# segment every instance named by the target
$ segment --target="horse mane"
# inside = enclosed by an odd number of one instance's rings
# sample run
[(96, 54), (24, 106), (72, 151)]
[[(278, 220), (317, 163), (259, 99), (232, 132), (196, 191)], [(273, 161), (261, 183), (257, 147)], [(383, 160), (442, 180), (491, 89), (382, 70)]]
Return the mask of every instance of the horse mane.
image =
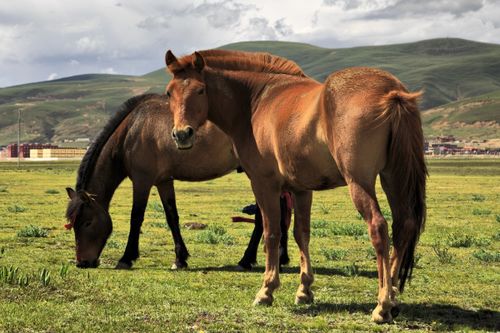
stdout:
[(157, 94), (143, 94), (141, 95), (135, 96), (129, 99), (121, 105), (117, 112), (110, 118), (105, 126), (85, 154), (80, 164), (77, 178), (76, 191), (84, 190), (93, 171), (98, 158), (103, 148), (116, 129), (129, 114), (142, 102), (147, 99), (157, 96)]
[[(305, 77), (307, 76), (298, 65), (294, 61), (264, 52), (250, 52), (226, 50), (205, 50), (199, 52), (203, 57), (207, 65), (212, 68), (219, 69), (237, 71), (260, 72), (276, 74), (285, 74), (294, 76)], [(177, 60), (182, 68), (192, 66), (193, 55), (187, 55)]]

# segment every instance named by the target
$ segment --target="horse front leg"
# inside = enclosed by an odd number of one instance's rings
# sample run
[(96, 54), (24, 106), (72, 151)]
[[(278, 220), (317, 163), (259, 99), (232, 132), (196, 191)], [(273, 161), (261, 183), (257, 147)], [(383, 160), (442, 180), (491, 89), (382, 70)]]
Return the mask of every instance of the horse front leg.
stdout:
[(312, 200), (312, 192), (310, 191), (305, 192), (295, 193), (295, 211), (294, 232), (294, 236), (299, 248), (300, 254), (300, 278), (301, 282), (297, 291), (295, 301), (296, 304), (308, 304), (312, 303), (314, 298), (311, 286), (314, 280), (311, 264), (309, 251), (310, 233), (310, 219)]
[(151, 186), (147, 185), (143, 185), (148, 182), (133, 182), (133, 205), (131, 213), (130, 230), (128, 240), (124, 254), (116, 266), (116, 269), (129, 269), (132, 267), (133, 263), (139, 256), (139, 236), (147, 204)]
[(279, 188), (262, 187), (256, 186), (252, 181), (252, 185), (258, 203), (261, 209), (263, 219), (264, 239), (266, 250), (266, 263), (263, 283), (261, 288), (255, 297), (254, 305), (271, 305), (274, 299), (273, 292), (280, 286), (279, 275), (279, 248), (281, 235), (280, 224), (280, 202), (279, 200), (280, 192)]
[(180, 230), (178, 211), (177, 210), (173, 180), (170, 180), (157, 185), (159, 193), (166, 216), (167, 223), (171, 231), (175, 247), (175, 251), (176, 257), (175, 261), (172, 265), (171, 269), (185, 268), (188, 266), (187, 261), (189, 254), (182, 237)]

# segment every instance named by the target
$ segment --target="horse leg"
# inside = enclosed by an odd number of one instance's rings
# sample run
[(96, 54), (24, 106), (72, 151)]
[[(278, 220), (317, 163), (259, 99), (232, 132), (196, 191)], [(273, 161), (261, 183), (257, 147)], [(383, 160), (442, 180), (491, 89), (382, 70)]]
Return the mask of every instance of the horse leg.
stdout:
[(244, 269), (249, 270), (252, 268), (252, 264), (255, 264), (257, 261), (257, 253), (260, 241), (262, 237), (263, 232), (263, 228), (262, 215), (259, 206), (256, 212), (254, 228), (248, 246), (242, 258), (239, 262), (238, 265)]
[(128, 240), (125, 251), (122, 257), (119, 261), (116, 267), (118, 269), (130, 269), (133, 263), (139, 256), (139, 239), (140, 231), (144, 217), (146, 207), (151, 187), (152, 186), (146, 185), (142, 182), (133, 182), (133, 205), (131, 213), (130, 230)]
[(290, 261), (288, 254), (287, 244), (288, 242), (288, 227), (286, 219), (288, 212), (287, 202), (285, 198), (280, 198), (280, 209), (281, 213), (280, 222), (281, 231), (280, 248), (280, 256), (279, 260), (280, 266), (287, 265)]
[(392, 282), (389, 261), (389, 244), (388, 225), (380, 210), (375, 194), (374, 184), (367, 186), (363, 186), (355, 182), (350, 182), (349, 187), (351, 198), (356, 207), (368, 225), (369, 234), (377, 255), (377, 264), (379, 284), (378, 299), (378, 304), (372, 313), (372, 320), (377, 323), (392, 322), (391, 308), (394, 306), (391, 300), (392, 286)]
[(295, 211), (294, 232), (294, 236), (299, 248), (300, 254), (300, 273), (301, 283), (297, 291), (295, 301), (296, 304), (308, 304), (313, 302), (313, 293), (311, 290), (311, 286), (314, 280), (310, 259), (309, 251), (310, 231), (310, 218), (312, 199), (312, 191), (303, 192), (295, 193)]
[(390, 174), (386, 173), (381, 173), (381, 183), (388, 200), (392, 212), (393, 220), (392, 231), (393, 229), (393, 246), (394, 246), (390, 261), (392, 286), (391, 299), (394, 305), (391, 311), (392, 316), (395, 317), (400, 313), (399, 305), (396, 299), (399, 293), (403, 291), (405, 276), (402, 281), (400, 278), (401, 263), (402, 264), (411, 241), (411, 236), (415, 234), (417, 227), (415, 220), (408, 217), (408, 213), (405, 213), (406, 209), (402, 206), (401, 199), (396, 194), (393, 187), (397, 184), (392, 184)]
[(180, 231), (178, 211), (177, 210), (173, 180), (168, 180), (170, 181), (163, 182), (157, 185), (158, 190), (166, 216), (167, 223), (171, 231), (175, 247), (176, 260), (175, 261), (171, 268), (174, 269), (188, 267), (187, 260), (189, 254), (182, 237)]
[(266, 250), (266, 261), (263, 285), (255, 297), (254, 305), (271, 305), (273, 301), (273, 291), (278, 288), (280, 283), (279, 278), (279, 245), (281, 234), (279, 219), (280, 219), (280, 203), (279, 205), (280, 188), (262, 185), (264, 181), (257, 187), (253, 181), (252, 186), (258, 203), (261, 210), (263, 219), (264, 239)]

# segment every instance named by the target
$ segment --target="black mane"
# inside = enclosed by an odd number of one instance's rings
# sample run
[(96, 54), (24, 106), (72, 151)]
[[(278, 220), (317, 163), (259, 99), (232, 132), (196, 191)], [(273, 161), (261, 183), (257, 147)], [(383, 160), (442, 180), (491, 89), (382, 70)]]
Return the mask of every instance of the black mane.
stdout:
[(84, 190), (93, 171), (98, 158), (104, 146), (116, 129), (126, 117), (133, 110), (143, 101), (158, 95), (156, 94), (144, 94), (142, 95), (134, 96), (121, 105), (119, 109), (110, 119), (87, 151), (82, 160), (79, 167), (76, 186), (76, 191)]

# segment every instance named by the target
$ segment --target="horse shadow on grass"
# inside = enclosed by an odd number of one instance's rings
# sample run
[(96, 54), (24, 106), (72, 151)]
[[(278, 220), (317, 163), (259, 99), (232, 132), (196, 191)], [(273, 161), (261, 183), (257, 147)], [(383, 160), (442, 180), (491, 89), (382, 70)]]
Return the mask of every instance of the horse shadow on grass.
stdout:
[[(462, 330), (466, 327), (475, 330), (500, 331), (500, 312), (488, 309), (470, 310), (464, 309), (454, 305), (444, 304), (401, 304), (401, 314), (394, 320), (398, 325), (408, 329), (429, 329), (429, 326), (448, 331), (457, 330)], [(369, 316), (374, 307), (373, 303), (345, 303), (336, 304), (319, 302), (306, 307), (298, 307), (293, 309), (292, 312), (300, 315), (315, 316), (319, 314), (347, 312), (352, 313), (360, 312)]]
[[(358, 276), (370, 278), (377, 278), (378, 274), (376, 271), (359, 269), (354, 273), (344, 269), (328, 267), (314, 267), (313, 271), (315, 275), (325, 275), (350, 276)], [(266, 269), (262, 266), (255, 266), (250, 270), (244, 270), (238, 266), (232, 265), (227, 265), (223, 266), (209, 267), (204, 267), (188, 268), (189, 271), (200, 272), (198, 271), (207, 272), (213, 271), (220, 272), (233, 272), (256, 273), (262, 274)], [(299, 274), (301, 268), (294, 266), (285, 266), (280, 268), (280, 273), (285, 274)]]

